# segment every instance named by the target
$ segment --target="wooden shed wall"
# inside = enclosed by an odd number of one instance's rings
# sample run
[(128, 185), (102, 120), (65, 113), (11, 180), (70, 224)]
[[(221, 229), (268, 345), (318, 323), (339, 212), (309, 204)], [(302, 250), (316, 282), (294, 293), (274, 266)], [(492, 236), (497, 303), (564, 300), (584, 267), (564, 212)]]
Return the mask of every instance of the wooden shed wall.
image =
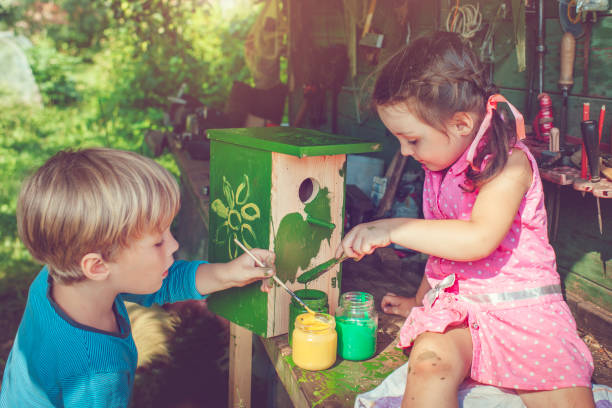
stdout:
[[(564, 278), (567, 289), (612, 312), (612, 199), (601, 199), (604, 234), (600, 235), (596, 224), (595, 201), (591, 195), (584, 196), (568, 187), (564, 187), (561, 194), (561, 214), (558, 240), (554, 245), (557, 252), (559, 271)], [(342, 0), (285, 0), (289, 12), (290, 42), (289, 73), (289, 116), (293, 120), (304, 102), (302, 87), (306, 80), (309, 70), (316, 66), (327, 70), (326, 61), (313, 58), (318, 49), (348, 42)], [(588, 91), (583, 87), (585, 36), (577, 40), (574, 70), (574, 84), (569, 95), (568, 134), (580, 138), (579, 126), (583, 102), (591, 102), (591, 118), (598, 119), (600, 106), (604, 104), (608, 107), (608, 118), (604, 126), (602, 141), (610, 143), (612, 134), (612, 15), (600, 16), (592, 27), (588, 71)], [(372, 155), (384, 158), (388, 164), (399, 145), (387, 132), (375, 114), (365, 106), (367, 98), (362, 85), (377, 67), (369, 61), (364, 47), (357, 47), (357, 74), (355, 78), (347, 75), (338, 96), (338, 133), (381, 142), (386, 147), (383, 151)], [(406, 23), (410, 23), (411, 39), (442, 26), (454, 1), (438, 0), (430, 2), (378, 0), (371, 30), (384, 34), (384, 42), (377, 61), (383, 61), (404, 44), (406, 37)], [(518, 73), (513, 33), (512, 13), (509, 7), (507, 16), (499, 25), (494, 42), (496, 61), (494, 68), (494, 81), (509, 100), (525, 114), (529, 66), (535, 63), (535, 49), (537, 20), (534, 13), (527, 13), (527, 70)], [(546, 48), (543, 90), (551, 95), (557, 126), (559, 125), (562, 99), (557, 82), (559, 78), (559, 44), (563, 33), (559, 21), (557, 1), (546, 1), (545, 14)], [(490, 22), (501, 1), (480, 1), (484, 24)], [(323, 114), (325, 121), (315, 128), (331, 132), (331, 93), (327, 92)], [(526, 113), (527, 124), (532, 121), (537, 108), (535, 101), (532, 113)], [(486, 27), (474, 39), (475, 47), (479, 47)], [(462, 1), (461, 4), (476, 4), (476, 1)], [(361, 103), (361, 111), (357, 111), (356, 103)], [(407, 17), (404, 23), (401, 18), (404, 12)], [(314, 127), (307, 121), (303, 126)], [(546, 185), (547, 192), (553, 186)]]

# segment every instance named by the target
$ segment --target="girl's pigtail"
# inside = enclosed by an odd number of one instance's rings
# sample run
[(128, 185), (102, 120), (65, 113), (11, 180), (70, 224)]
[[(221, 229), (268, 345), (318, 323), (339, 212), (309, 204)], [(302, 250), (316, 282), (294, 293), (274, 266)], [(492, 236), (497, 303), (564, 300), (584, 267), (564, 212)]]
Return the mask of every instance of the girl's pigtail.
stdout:
[[(479, 187), (485, 182), (496, 175), (505, 165), (508, 159), (510, 147), (516, 143), (516, 132), (512, 122), (505, 121), (498, 109), (493, 109), (490, 128), (488, 136), (489, 139), (485, 146), (476, 155), (474, 159), (474, 163), (481, 171), (476, 171), (470, 168), (467, 173), (467, 185), (461, 187), (467, 191), (473, 191)], [(490, 83), (483, 87), (484, 98), (485, 102), (492, 95), (498, 93), (498, 89), (494, 84)], [(484, 159), (490, 155), (491, 157), (484, 168), (481, 166)]]

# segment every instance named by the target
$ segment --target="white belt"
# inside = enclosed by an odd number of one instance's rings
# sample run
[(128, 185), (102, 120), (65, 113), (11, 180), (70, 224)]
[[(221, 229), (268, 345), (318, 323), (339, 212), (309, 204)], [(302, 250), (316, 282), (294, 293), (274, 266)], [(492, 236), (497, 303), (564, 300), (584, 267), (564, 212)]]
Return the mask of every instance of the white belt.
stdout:
[[(553, 294), (562, 294), (560, 284), (549, 285), (510, 292), (474, 294), (468, 295), (458, 295), (457, 298), (461, 300), (473, 303), (483, 303), (494, 304), (512, 301), (516, 301)], [(451, 274), (446, 277), (426, 293), (424, 299), (430, 307), (444, 290), (454, 285), (455, 281), (455, 274)]]

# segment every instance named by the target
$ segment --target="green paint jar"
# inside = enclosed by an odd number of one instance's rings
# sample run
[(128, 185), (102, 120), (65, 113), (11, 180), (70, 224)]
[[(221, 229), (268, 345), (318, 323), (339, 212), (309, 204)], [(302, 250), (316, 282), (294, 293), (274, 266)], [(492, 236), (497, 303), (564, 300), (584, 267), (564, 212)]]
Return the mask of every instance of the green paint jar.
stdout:
[(338, 353), (343, 359), (356, 361), (368, 359), (374, 355), (376, 347), (378, 316), (374, 306), (374, 300), (371, 294), (363, 292), (348, 292), (341, 295), (339, 307), (336, 311), (336, 328), (338, 336)]
[[(312, 311), (322, 313), (329, 313), (328, 298), (327, 294), (321, 290), (311, 289), (301, 289), (294, 292), (298, 298), (300, 298)], [(289, 309), (289, 328), (288, 337), (289, 345), (292, 346), (292, 337), (297, 316), (307, 312), (296, 300), (292, 298)]]

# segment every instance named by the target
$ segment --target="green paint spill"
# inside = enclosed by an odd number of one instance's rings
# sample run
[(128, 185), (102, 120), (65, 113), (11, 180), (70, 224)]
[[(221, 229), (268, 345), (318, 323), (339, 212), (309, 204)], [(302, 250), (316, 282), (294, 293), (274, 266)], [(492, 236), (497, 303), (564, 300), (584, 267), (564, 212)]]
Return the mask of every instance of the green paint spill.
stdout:
[[(308, 223), (300, 213), (288, 213), (281, 221), (275, 239), (276, 267), (277, 275), (283, 282), (290, 281), (295, 282), (298, 268), (305, 269), (317, 254), (324, 239), (330, 240), (332, 230)], [(329, 192), (328, 188), (323, 188), (312, 201), (305, 206), (305, 214), (327, 222), (331, 222), (331, 216)]]

